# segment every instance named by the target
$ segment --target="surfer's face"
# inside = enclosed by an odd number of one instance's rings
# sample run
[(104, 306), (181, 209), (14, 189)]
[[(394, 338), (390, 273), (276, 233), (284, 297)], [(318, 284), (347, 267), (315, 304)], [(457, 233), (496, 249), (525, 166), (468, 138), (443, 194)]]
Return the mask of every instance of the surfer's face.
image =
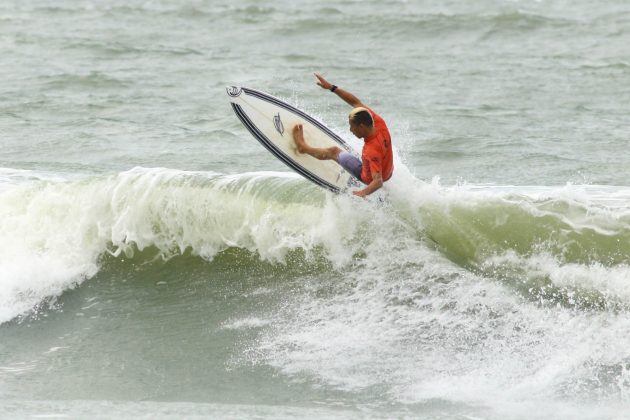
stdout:
[(356, 137), (360, 138), (364, 138), (366, 134), (365, 131), (366, 131), (366, 127), (362, 124), (358, 124), (349, 119), (349, 122), (350, 130)]

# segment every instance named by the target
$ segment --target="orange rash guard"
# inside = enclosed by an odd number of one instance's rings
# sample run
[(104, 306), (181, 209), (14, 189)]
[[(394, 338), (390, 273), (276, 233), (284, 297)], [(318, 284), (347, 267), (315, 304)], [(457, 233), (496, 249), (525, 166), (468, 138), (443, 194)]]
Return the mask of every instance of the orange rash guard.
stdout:
[(364, 139), (364, 146), (362, 152), (362, 163), (361, 180), (367, 184), (372, 183), (372, 172), (380, 172), (384, 182), (392, 177), (393, 169), (393, 157), (390, 134), (385, 122), (380, 116), (370, 109), (369, 110), (373, 118), (375, 130), (374, 134)]

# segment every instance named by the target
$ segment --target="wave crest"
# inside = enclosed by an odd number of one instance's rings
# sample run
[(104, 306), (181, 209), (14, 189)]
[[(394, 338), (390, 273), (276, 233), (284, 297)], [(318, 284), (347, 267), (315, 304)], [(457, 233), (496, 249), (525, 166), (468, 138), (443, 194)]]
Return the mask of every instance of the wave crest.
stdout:
[[(138, 168), (112, 176), (62, 182), (37, 178), (30, 182), (9, 183), (0, 192), (0, 322), (5, 322), (51, 296), (56, 296), (98, 273), (104, 256), (131, 258), (147, 249), (165, 259), (188, 252), (209, 261), (228, 248), (242, 250), (262, 261), (284, 264), (298, 252), (302, 261), (325, 260), (330, 267), (339, 268), (370, 261), (385, 266), (396, 260), (402, 269), (417, 262), (405, 258), (407, 249), (432, 248), (459, 266), (510, 286), (535, 300), (561, 290), (560, 302), (570, 302), (572, 290), (595, 296), (584, 304), (606, 308), (611, 300), (630, 301), (620, 286), (604, 284), (607, 271), (617, 278), (627, 277), (630, 251), (630, 192), (624, 189), (597, 187), (459, 187), (447, 188), (415, 180), (402, 166), (387, 186), (389, 201), (380, 203), (327, 193), (294, 174), (268, 172), (228, 175), (214, 173)], [(561, 269), (548, 268), (549, 273), (532, 277), (543, 254)], [(574, 276), (577, 269), (579, 281), (569, 286), (567, 276)]]

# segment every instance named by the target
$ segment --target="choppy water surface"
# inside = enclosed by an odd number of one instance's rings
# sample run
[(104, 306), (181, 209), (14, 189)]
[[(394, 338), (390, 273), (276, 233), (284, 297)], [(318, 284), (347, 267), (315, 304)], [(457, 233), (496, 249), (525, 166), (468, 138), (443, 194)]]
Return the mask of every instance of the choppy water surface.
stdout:
[[(443, 419), (622, 419), (630, 410), (630, 196), (627, 147), (630, 7), (624, 2), (505, 1), (463, 2), (323, 2), (115, 1), (3, 2), (0, 6), (0, 318), (0, 416), (135, 417), (321, 418), (412, 417)], [(236, 83), (267, 91), (311, 112), (360, 148), (346, 128), (347, 106), (314, 85), (314, 70), (350, 90), (385, 117), (395, 138), (396, 171), (383, 202), (331, 195), (288, 171), (253, 139), (232, 114), (223, 86)]]

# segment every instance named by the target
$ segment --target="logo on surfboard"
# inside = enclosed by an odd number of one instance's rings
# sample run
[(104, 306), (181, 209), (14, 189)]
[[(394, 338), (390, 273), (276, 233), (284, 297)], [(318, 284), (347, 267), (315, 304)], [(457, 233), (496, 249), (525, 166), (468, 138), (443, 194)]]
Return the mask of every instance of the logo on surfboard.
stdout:
[(274, 125), (276, 129), (280, 134), (282, 137), (284, 132), (284, 127), (280, 117), (280, 116), (279, 112), (275, 117), (274, 115)]
[(229, 96), (234, 97), (238, 97), (242, 93), (242, 89), (240, 87), (234, 86), (229, 86), (231, 87), (227, 87), (226, 90)]

